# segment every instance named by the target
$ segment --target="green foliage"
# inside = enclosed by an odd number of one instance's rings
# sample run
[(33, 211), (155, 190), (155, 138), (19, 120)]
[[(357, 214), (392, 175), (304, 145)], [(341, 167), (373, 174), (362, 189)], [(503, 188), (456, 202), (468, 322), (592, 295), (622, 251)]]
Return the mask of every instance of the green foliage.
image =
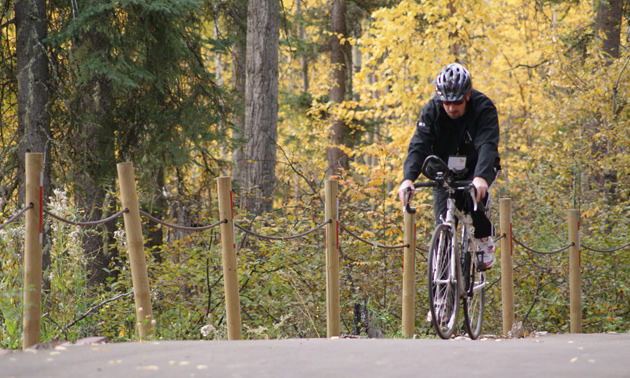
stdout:
[(0, 262), (2, 265), (0, 271), (0, 347), (10, 349), (15, 349), (21, 347), (22, 333), (22, 328), (21, 315), (22, 311), (21, 300), (21, 293), (20, 289), (22, 282), (22, 277), (20, 267), (21, 254), (20, 252), (23, 241), (23, 227), (16, 226), (12, 227), (10, 226), (0, 230)]

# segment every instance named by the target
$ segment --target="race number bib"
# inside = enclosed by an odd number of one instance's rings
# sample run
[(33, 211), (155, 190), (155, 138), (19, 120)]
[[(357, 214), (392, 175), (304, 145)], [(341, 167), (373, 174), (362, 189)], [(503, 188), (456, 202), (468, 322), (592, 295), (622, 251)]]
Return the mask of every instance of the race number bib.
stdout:
[(450, 156), (448, 160), (448, 168), (451, 170), (456, 171), (464, 169), (466, 166), (466, 157), (464, 156)]

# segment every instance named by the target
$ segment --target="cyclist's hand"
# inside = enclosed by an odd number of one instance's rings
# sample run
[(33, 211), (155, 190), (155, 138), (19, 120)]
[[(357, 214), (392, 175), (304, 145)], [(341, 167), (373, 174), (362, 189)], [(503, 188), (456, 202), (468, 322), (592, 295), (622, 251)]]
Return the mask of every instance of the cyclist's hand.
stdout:
[(475, 177), (472, 182), (476, 189), (476, 202), (480, 202), (482, 198), (485, 198), (488, 190), (488, 184), (486, 180), (484, 178), (480, 177)]
[[(403, 206), (403, 208), (405, 207), (407, 203), (406, 202), (407, 196), (410, 201), (415, 191), (414, 184), (413, 186), (413, 181), (412, 181), (408, 179), (402, 182), (397, 192), (400, 200)], [(411, 191), (411, 193), (408, 192)]]

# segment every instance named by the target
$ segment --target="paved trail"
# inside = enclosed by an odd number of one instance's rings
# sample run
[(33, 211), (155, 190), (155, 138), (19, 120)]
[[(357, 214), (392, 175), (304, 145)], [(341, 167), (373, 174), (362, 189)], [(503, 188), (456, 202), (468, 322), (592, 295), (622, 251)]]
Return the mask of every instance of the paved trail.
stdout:
[(0, 377), (275, 377), (464, 377), (630, 377), (630, 333), (620, 334), (581, 334), (547, 335), (516, 340), (492, 339), (473, 341), (465, 339), (452, 340), (420, 339), (301, 339), (246, 341), (171, 341), (90, 345), (73, 345), (62, 348), (27, 351), (0, 351)]

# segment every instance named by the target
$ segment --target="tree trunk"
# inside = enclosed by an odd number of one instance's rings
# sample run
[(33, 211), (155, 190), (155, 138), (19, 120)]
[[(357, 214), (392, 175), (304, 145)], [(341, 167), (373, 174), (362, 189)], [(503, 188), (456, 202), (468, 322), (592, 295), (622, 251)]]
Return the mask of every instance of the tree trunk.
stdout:
[[(155, 172), (151, 180), (152, 187), (154, 188), (153, 199), (149, 210), (152, 215), (158, 219), (164, 219), (164, 217), (167, 213), (168, 205), (165, 191), (166, 184), (164, 170), (164, 166), (159, 166), (154, 168)], [(147, 246), (155, 258), (157, 263), (163, 263), (163, 258), (159, 248), (162, 244), (164, 240), (164, 228), (157, 223), (149, 220), (149, 226)]]
[[(87, 62), (79, 60), (72, 66), (77, 67), (72, 73), (76, 82), (83, 83), (74, 87), (72, 105), (79, 117), (74, 122), (72, 129), (75, 133), (72, 137), (74, 147), (72, 151), (75, 201), (77, 209), (84, 212), (84, 220), (93, 222), (105, 218), (115, 210), (115, 199), (107, 194), (116, 189), (116, 148), (113, 115), (113, 83), (103, 74), (87, 74), (82, 70), (88, 70), (84, 66)], [(104, 268), (108, 268), (117, 251), (109, 249), (110, 240), (113, 243), (113, 233), (116, 223), (110, 222), (87, 231), (82, 235), (82, 247), (86, 260), (88, 275), (88, 286), (93, 287), (105, 282), (109, 275)], [(88, 52), (107, 51), (110, 45), (108, 38), (98, 27), (87, 30), (79, 42), (71, 46), (72, 51), (91, 50)], [(86, 57), (90, 54), (84, 53), (76, 56)]]
[[(111, 209), (115, 209), (112, 204), (112, 199), (108, 197), (108, 190), (115, 188), (115, 182), (111, 178), (115, 177), (115, 150), (114, 135), (110, 120), (112, 89), (111, 82), (104, 76), (93, 77), (85, 86), (78, 89), (81, 94), (80, 106), (84, 113), (78, 137), (74, 140), (77, 150), (75, 158), (76, 176), (75, 195), (77, 208), (84, 210), (88, 221), (97, 221), (111, 214)], [(86, 232), (83, 237), (83, 251), (87, 261), (87, 267), (90, 274), (88, 282), (91, 287), (105, 282), (109, 274), (103, 269), (108, 267), (116, 251), (109, 250), (108, 246), (114, 230), (114, 224), (110, 222), (98, 228), (97, 232)]]
[[(595, 21), (595, 31), (596, 37), (602, 37), (602, 50), (610, 60), (619, 58), (620, 54), (620, 42), (623, 4), (624, 0), (599, 0), (597, 8), (597, 13)], [(594, 174), (603, 189), (603, 193), (609, 205), (613, 205), (617, 202), (616, 189), (618, 182), (618, 177), (616, 169), (611, 169), (599, 174)], [(603, 154), (609, 154), (607, 143), (594, 143), (593, 152), (595, 153), (599, 151)], [(592, 130), (594, 132), (603, 126), (601, 122)], [(615, 104), (613, 102), (613, 114)]]
[[(49, 74), (47, 55), (45, 48), (42, 42), (47, 36), (46, 0), (17, 0), (14, 5), (17, 35), (16, 34), (18, 97), (19, 173), (23, 177), (25, 170), (25, 157), (27, 152), (44, 153), (43, 199), (49, 198), (51, 191), (50, 185), (51, 165), (48, 159), (50, 155), (50, 131), (49, 96), (48, 88)], [(50, 250), (47, 236), (43, 246), (43, 255), (42, 270), (47, 270), (50, 265)], [(25, 182), (22, 178), (19, 193), (19, 202), (24, 203), (24, 188)], [(45, 275), (43, 282), (44, 291), (49, 289), (49, 281)]]
[[(346, 25), (346, 5), (345, 0), (333, 0), (332, 15), (331, 57), (332, 77), (332, 81), (329, 94), (330, 100), (333, 104), (340, 104), (345, 100), (346, 90), (346, 86), (347, 64), (345, 47), (346, 43), (342, 43), (340, 38), (347, 38)], [(328, 176), (338, 175), (341, 169), (347, 169), (349, 165), (348, 155), (337, 146), (343, 146), (348, 132), (348, 128), (343, 119), (333, 116), (331, 120), (331, 125), (329, 135), (329, 146), (327, 150), (328, 170)]]
[(595, 32), (597, 37), (602, 37), (602, 50), (612, 58), (619, 58), (620, 38), (621, 24), (622, 18), (623, 0), (598, 0), (597, 13), (595, 23)]
[[(449, 40), (450, 44), (449, 49), (450, 53), (455, 57), (455, 61), (459, 62), (460, 55), (460, 50), (459, 35), (457, 29), (453, 31), (449, 32)], [(455, 5), (453, 0), (449, 0), (448, 5), (449, 13), (451, 17), (455, 17), (456, 11)]]
[[(247, 19), (248, 5), (247, 1), (236, 1), (230, 13), (231, 26), (233, 30), (235, 42), (232, 52), (232, 87), (239, 96), (242, 105), (244, 103), (246, 94), (246, 72), (247, 50)], [(244, 176), (242, 169), (245, 157), (245, 146), (241, 145), (235, 149), (233, 156), (233, 163), (232, 176), (235, 178), (234, 189), (239, 192), (241, 180)], [(239, 144), (245, 135), (245, 118), (243, 110), (236, 108), (234, 111), (234, 122), (233, 137)]]
[[(224, 77), (223, 73), (224, 69), (224, 65), (218, 52), (214, 53), (214, 60), (216, 76), (216, 82), (219, 87), (224, 87)], [(228, 164), (225, 163), (228, 161), (228, 148), (229, 150), (228, 141), (224, 138), (221, 142), (221, 160), (220, 171), (222, 176), (228, 176)], [(214, 30), (214, 38), (218, 41), (220, 33), (219, 23), (215, 21)], [(225, 120), (220, 120), (220, 129), (225, 132), (225, 136), (229, 132), (226, 128), (226, 124)], [(226, 113), (224, 101), (222, 99), (220, 103), (222, 108), (221, 111), (224, 115)]]
[(248, 18), (247, 47), (247, 62), (245, 124), (245, 137), (247, 141), (243, 165), (239, 168), (243, 169), (241, 200), (244, 207), (256, 214), (271, 210), (273, 206), (272, 196), (275, 183), (275, 172), (277, 137), (278, 97), (278, 54), (279, 32), (279, 2), (275, 0), (254, 0), (249, 3)]
[[(301, 56), (301, 63), (303, 87), (303, 93), (308, 93), (309, 87), (309, 78), (308, 73), (309, 67), (307, 54), (303, 53)], [(306, 36), (304, 22), (302, 19), (302, 14), (301, 1), (296, 1), (296, 18), (298, 22), (298, 37), (300, 41), (304, 41)]]

